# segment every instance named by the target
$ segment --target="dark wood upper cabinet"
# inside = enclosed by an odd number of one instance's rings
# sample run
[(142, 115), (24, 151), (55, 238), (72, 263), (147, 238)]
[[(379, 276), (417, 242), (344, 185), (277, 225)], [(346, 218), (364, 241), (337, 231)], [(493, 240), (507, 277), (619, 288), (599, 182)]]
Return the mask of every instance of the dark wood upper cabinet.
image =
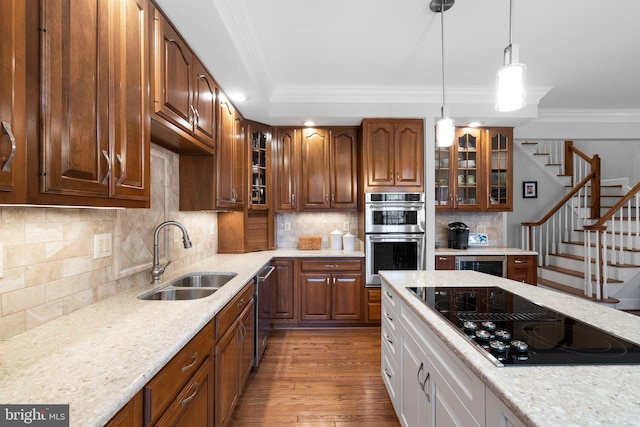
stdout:
[(363, 148), (365, 192), (388, 191), (424, 191), (423, 177), (424, 161), (424, 125), (422, 119), (364, 119), (363, 124)]
[(151, 131), (153, 141), (171, 150), (181, 153), (213, 153), (216, 145), (216, 104), (219, 89), (217, 83), (160, 10), (154, 8), (153, 17), (151, 91), (153, 110)]
[(356, 127), (296, 128), (278, 128), (274, 145), (275, 205), (277, 211), (320, 211), (357, 210), (358, 132)]
[(301, 148), (301, 193), (302, 199), (300, 205), (300, 210), (322, 210), (329, 209), (331, 205), (331, 196), (329, 166), (330, 154), (330, 146), (329, 131), (325, 129), (306, 128), (302, 129)]
[[(149, 153), (150, 147), (148, 85), (148, 22), (149, 4), (147, 0), (129, 0), (118, 2), (103, 0), (79, 0), (71, 2), (28, 2), (20, 9), (13, 3), (15, 24), (8, 27), (24, 29), (24, 34), (13, 40), (15, 51), (22, 50), (24, 56), (16, 56), (16, 67), (24, 67), (24, 88), (21, 77), (13, 80), (15, 125), (16, 149), (14, 160), (20, 172), (14, 183), (24, 187), (14, 194), (14, 200), (4, 202), (59, 205), (149, 207)], [(3, 133), (3, 143), (7, 138), (6, 129)], [(23, 100), (25, 108), (18, 106)], [(23, 186), (23, 173), (27, 182)]]
[(298, 192), (298, 170), (299, 166), (298, 155), (300, 145), (299, 140), (301, 136), (301, 130), (296, 128), (276, 128), (276, 137), (272, 144), (273, 168), (273, 185), (275, 210), (278, 212), (297, 211), (297, 206), (296, 199)]
[(464, 211), (502, 212), (513, 210), (513, 185), (512, 181), (513, 153), (512, 128), (471, 128), (462, 127), (456, 128), (454, 144), (450, 147), (435, 148), (435, 184), (436, 210), (447, 211), (455, 210)]
[(0, 203), (19, 203), (24, 201), (26, 190), (26, 174), (25, 97), (25, 2), (21, 0), (10, 0), (3, 3), (3, 10), (0, 16)]
[(228, 99), (221, 94), (219, 101), (218, 117), (219, 121), (217, 152), (216, 199), (216, 206), (220, 209), (243, 209), (246, 193), (245, 184), (246, 180), (245, 173), (248, 167), (245, 148), (246, 142), (244, 135), (244, 124), (242, 118)]

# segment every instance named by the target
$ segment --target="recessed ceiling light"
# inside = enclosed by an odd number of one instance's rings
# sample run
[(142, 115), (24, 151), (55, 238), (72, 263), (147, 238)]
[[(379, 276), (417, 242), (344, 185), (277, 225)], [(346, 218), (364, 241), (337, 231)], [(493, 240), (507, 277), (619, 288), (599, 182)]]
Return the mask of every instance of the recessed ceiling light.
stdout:
[(467, 127), (478, 127), (482, 125), (484, 123), (480, 121), (473, 121), (468, 123), (467, 122)]
[(247, 100), (247, 96), (241, 93), (233, 93), (229, 95), (229, 96), (232, 101), (238, 102), (242, 102)]
[(316, 126), (316, 122), (315, 122), (311, 120), (308, 120), (303, 122), (303, 125), (307, 127), (311, 127)]

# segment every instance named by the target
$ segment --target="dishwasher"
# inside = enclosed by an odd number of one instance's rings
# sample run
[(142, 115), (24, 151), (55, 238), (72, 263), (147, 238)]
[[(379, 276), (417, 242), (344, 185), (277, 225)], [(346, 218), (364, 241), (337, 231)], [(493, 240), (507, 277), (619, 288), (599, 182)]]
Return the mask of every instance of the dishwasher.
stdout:
[(271, 274), (276, 268), (272, 266), (265, 266), (255, 278), (255, 285), (254, 298), (256, 306), (254, 321), (255, 334), (254, 335), (254, 367), (258, 367), (261, 358), (265, 350), (270, 333), (271, 325)]

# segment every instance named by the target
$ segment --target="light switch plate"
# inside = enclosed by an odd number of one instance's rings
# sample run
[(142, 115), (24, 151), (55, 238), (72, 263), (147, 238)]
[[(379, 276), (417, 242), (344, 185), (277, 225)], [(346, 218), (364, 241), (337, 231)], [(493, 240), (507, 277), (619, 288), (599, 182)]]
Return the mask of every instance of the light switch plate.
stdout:
[(104, 234), (94, 235), (94, 259), (108, 257), (112, 255), (112, 235), (113, 234), (109, 233)]

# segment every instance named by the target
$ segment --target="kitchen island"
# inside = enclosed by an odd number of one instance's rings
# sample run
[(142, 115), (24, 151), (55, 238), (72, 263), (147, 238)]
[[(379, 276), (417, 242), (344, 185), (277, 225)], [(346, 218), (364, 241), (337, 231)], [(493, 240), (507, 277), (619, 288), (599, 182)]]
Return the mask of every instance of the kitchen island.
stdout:
[(235, 277), (209, 297), (185, 301), (146, 301), (136, 298), (152, 288), (146, 280), (114, 296), (0, 342), (0, 404), (70, 404), (70, 426), (102, 426), (140, 390), (209, 322), (237, 295), (273, 257), (364, 257), (362, 252), (334, 251), (330, 250), (304, 251), (285, 249), (236, 255), (216, 255), (180, 269), (169, 268), (162, 278), (163, 284), (186, 273), (212, 271), (238, 273)]
[[(583, 321), (634, 343), (640, 343), (640, 318), (589, 301), (505, 279), (470, 271), (428, 271), (412, 272), (386, 271), (381, 273), (384, 294), (386, 290), (398, 299), (395, 315), (400, 318), (414, 319), (424, 327), (423, 332), (435, 341), (433, 347), (443, 350), (449, 359), (460, 366), (451, 371), (461, 373), (460, 378), (465, 378), (464, 387), (468, 387), (469, 412), (481, 414), (473, 422), (478, 425), (496, 426), (508, 420), (516, 425), (539, 426), (636, 426), (640, 417), (640, 397), (637, 392), (640, 381), (640, 365), (510, 366), (497, 367), (464, 334), (460, 333), (439, 313), (427, 306), (410, 291), (408, 287), (471, 287), (496, 286), (521, 296), (537, 304)], [(425, 371), (418, 374), (423, 389), (431, 381), (439, 381), (433, 376), (427, 381)], [(509, 416), (501, 420), (495, 414), (502, 405)], [(401, 422), (406, 405), (399, 403), (395, 405)], [(385, 351), (385, 322), (383, 316), (383, 355)], [(404, 362), (412, 361), (400, 353), (397, 358)], [(472, 382), (474, 378), (480, 384), (483, 388)], [(383, 378), (389, 374), (384, 371), (383, 359)], [(414, 372), (410, 379), (415, 380)], [(401, 377), (397, 371), (395, 377)], [(472, 396), (471, 391), (478, 395)]]

